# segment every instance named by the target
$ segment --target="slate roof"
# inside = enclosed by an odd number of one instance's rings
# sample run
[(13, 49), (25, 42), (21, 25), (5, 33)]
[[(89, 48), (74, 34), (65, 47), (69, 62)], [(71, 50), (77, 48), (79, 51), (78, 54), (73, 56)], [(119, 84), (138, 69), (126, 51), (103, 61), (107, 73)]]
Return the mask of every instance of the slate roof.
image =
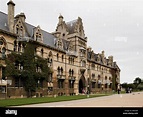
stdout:
[[(55, 43), (56, 37), (50, 33), (41, 29), (43, 36), (43, 44), (44, 44), (56, 49)], [(0, 11), (0, 29), (5, 31), (9, 32), (7, 17), (8, 19), (8, 15), (7, 14)], [(33, 35), (34, 28), (36, 28), (36, 27), (32, 25), (25, 22), (25, 25), (24, 23), (26, 30), (26, 36), (30, 37), (33, 41), (34, 40)], [(74, 33), (75, 27), (78, 19), (68, 22), (66, 22), (67, 27), (69, 34), (70, 34)], [(96, 62), (97, 60), (98, 54), (92, 52), (88, 52), (87, 55), (87, 59), (89, 60), (93, 59), (92, 60)], [(63, 43), (63, 47), (64, 51), (67, 51), (70, 44), (70, 41), (69, 41), (62, 39)], [(115, 63), (114, 62), (114, 67), (119, 68), (117, 64)], [(101, 56), (99, 56), (101, 61), (100, 60), (100, 64), (102, 64)], [(93, 58), (91, 57), (94, 56)], [(108, 63), (108, 58), (107, 61)]]
[[(54, 47), (55, 47), (54, 42), (55, 37), (50, 33), (43, 30), (41, 30), (43, 35), (43, 43), (49, 46)], [(9, 32), (9, 31), (7, 20), (7, 16), (8, 18), (7, 14), (4, 13), (0, 11), (0, 29), (4, 30), (8, 32)], [(27, 33), (26, 31), (26, 36), (30, 35), (28, 36), (32, 37), (30, 38), (33, 39), (33, 29), (36, 28), (36, 27), (32, 25), (25, 22), (25, 24), (24, 24), (26, 27)]]
[(0, 29), (7, 31), (9, 31), (7, 19), (7, 14), (4, 13), (0, 11)]

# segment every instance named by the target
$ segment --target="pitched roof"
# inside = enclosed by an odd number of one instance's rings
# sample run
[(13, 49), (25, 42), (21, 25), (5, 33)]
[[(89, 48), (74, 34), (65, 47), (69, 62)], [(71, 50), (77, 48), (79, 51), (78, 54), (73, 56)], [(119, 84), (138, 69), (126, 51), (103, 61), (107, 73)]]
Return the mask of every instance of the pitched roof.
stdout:
[(4, 13), (0, 11), (0, 29), (7, 31), (9, 31), (7, 19), (7, 14)]
[[(54, 36), (48, 32), (47, 32), (43, 30), (41, 30), (41, 31), (43, 35), (43, 43), (52, 47), (55, 47), (54, 40), (55, 36)], [(35, 27), (36, 29), (36, 27), (30, 24), (26, 23), (25, 23), (27, 30), (27, 31), (30, 35), (30, 37), (34, 37), (33, 36), (33, 32), (34, 34), (33, 30)], [(27, 35), (28, 35), (28, 34), (27, 33)], [(33, 39), (34, 38), (32, 38), (32, 39)]]
[[(41, 30), (43, 35), (43, 43), (52, 47), (55, 47), (54, 43), (54, 39), (55, 37), (50, 33), (43, 30)], [(7, 14), (4, 13), (0, 11), (0, 29), (4, 30), (8, 32), (9, 32), (8, 24), (7, 21), (7, 16), (8, 18)], [(33, 29), (36, 27), (30, 24), (26, 23), (25, 23), (26, 28), (27, 32), (26, 31), (26, 36), (30, 36), (32, 40), (33, 39), (35, 39), (31, 36), (33, 36)]]

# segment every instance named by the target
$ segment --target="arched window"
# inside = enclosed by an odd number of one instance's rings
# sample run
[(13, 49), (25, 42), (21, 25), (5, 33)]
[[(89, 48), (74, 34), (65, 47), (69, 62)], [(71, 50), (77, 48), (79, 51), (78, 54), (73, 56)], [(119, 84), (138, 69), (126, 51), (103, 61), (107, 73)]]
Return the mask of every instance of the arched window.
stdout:
[(5, 59), (6, 55), (5, 54), (6, 50), (4, 46), (2, 49), (2, 59)]
[(36, 42), (39, 38), (38, 33), (36, 33)]
[(41, 51), (41, 55), (43, 58), (44, 51), (42, 47)]
[(74, 63), (74, 57), (73, 59), (73, 65)]
[(101, 86), (101, 82), (100, 75), (98, 75), (98, 88), (102, 87)]
[(95, 64), (93, 62), (91, 66), (94, 71), (95, 68)]
[(43, 40), (43, 37), (42, 32), (40, 28), (40, 26), (37, 26), (34, 30), (34, 40), (40, 42), (44, 41)]
[(16, 25), (16, 34), (19, 34), (19, 25)]
[(92, 79), (96, 78), (95, 77), (95, 74), (92, 73)]
[(16, 32), (15, 33), (20, 36), (23, 36), (23, 27), (20, 21), (19, 22), (16, 26)]
[(112, 88), (112, 79), (113, 78), (109, 77), (109, 88)]
[(105, 76), (105, 88), (107, 88), (108, 84), (107, 80), (107, 76)]
[(19, 33), (21, 33), (18, 35), (23, 36), (23, 27), (21, 26), (20, 31)]
[(0, 36), (0, 58), (5, 59), (6, 57), (6, 41), (3, 36)]
[(48, 82), (52, 82), (52, 75), (54, 74), (50, 73), (49, 75)]
[(61, 66), (61, 75), (63, 75), (63, 68)]
[(69, 60), (69, 65), (70, 63), (70, 57), (68, 58)]
[(60, 67), (58, 67), (57, 72), (58, 70), (58, 75), (60, 75)]
[(59, 54), (57, 52), (57, 62), (59, 59)]
[(74, 72), (72, 68), (71, 74), (73, 77)]
[(21, 52), (21, 43), (19, 41), (18, 46), (18, 52)]
[(71, 76), (71, 68), (69, 71), (69, 76)]
[(24, 52), (25, 44), (23, 42), (22, 46), (21, 51)]
[(48, 57), (48, 66), (51, 67), (53, 63), (52, 56), (52, 52), (50, 50)]
[(14, 51), (18, 50), (17, 49), (17, 43), (18, 42), (14, 41)]

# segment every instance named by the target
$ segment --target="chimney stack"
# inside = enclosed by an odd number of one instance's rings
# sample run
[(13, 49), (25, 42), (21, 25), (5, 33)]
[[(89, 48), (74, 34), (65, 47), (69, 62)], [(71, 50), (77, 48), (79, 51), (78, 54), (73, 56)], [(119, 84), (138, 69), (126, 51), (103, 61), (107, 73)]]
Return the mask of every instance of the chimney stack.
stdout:
[(14, 30), (14, 7), (15, 5), (13, 1), (11, 0), (7, 3), (8, 7), (8, 24), (9, 30), (12, 34)]

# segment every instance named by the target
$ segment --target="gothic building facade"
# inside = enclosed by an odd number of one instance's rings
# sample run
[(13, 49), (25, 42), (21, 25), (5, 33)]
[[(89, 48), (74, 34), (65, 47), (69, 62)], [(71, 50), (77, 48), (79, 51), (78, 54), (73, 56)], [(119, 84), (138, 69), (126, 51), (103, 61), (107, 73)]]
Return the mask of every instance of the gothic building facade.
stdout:
[[(108, 92), (113, 90), (113, 84), (115, 90), (120, 81), (120, 69), (116, 63), (113, 59), (113, 56), (106, 57), (104, 51), (100, 53), (95, 53), (92, 48), (87, 46), (87, 37), (85, 36), (83, 24), (82, 19), (79, 17), (75, 20), (69, 22), (65, 22), (63, 17), (61, 14), (58, 18), (58, 23), (55, 32), (50, 33), (41, 29), (40, 26), (34, 26), (26, 22), (26, 17), (24, 13), (17, 14), (16, 17), (14, 11), (15, 7), (15, 3), (11, 0), (7, 3), (8, 9), (8, 14), (0, 12), (0, 88), (1, 86), (0, 94), (1, 98), (5, 94), (6, 97), (20, 97), (26, 96), (26, 92), (24, 86), (18, 85), (20, 83), (20, 79), (18, 80), (11, 76), (3, 80), (3, 70), (6, 66), (5, 60), (10, 53), (13, 52), (21, 53), (24, 52), (24, 47), (21, 43), (21, 41), (38, 42), (38, 46), (35, 51), (37, 55), (42, 57), (48, 60), (48, 65), (53, 72), (49, 76), (48, 81), (42, 81), (41, 87), (37, 89), (34, 95), (38, 96), (67, 95), (75, 95), (83, 93), (83, 89), (92, 93), (99, 93), (102, 91)], [(19, 63), (18, 69), (23, 69)]]

